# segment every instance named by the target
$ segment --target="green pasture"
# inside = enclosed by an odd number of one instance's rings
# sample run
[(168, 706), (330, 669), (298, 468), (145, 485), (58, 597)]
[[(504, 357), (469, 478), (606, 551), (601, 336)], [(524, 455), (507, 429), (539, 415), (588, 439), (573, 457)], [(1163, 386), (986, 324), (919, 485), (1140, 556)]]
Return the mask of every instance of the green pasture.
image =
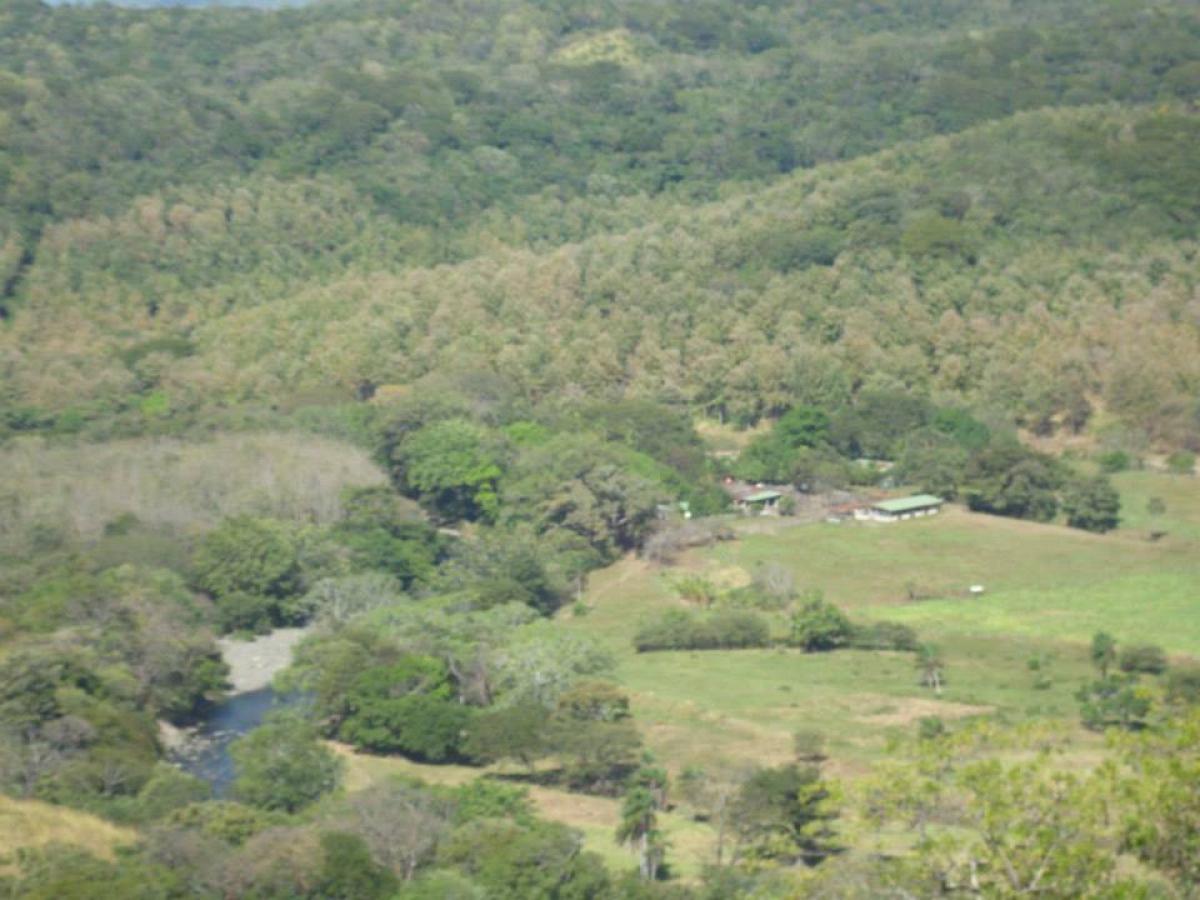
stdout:
[[(1122, 496), (1121, 531), (1145, 534), (1155, 531), (1167, 532), (1164, 540), (1184, 540), (1200, 542), (1200, 476), (1172, 475), (1149, 471), (1130, 471), (1112, 477)], [(1166, 509), (1159, 514), (1149, 509), (1152, 497), (1161, 500)]]
[(1121, 573), (1103, 580), (1082, 579), (1080, 584), (1010, 589), (975, 599), (956, 598), (911, 604), (888, 612), (890, 618), (900, 620), (931, 636), (960, 633), (1007, 635), (1085, 644), (1098, 631), (1105, 630), (1124, 643), (1157, 643), (1173, 654), (1200, 655), (1200, 562), (1173, 570)]
[(925, 597), (966, 597), (971, 585), (982, 585), (991, 596), (1015, 590), (1097, 585), (1123, 575), (1197, 566), (1192, 542), (1169, 536), (1156, 544), (1131, 531), (1095, 535), (1057, 525), (1046, 525), (969, 513), (952, 507), (938, 517), (891, 523), (824, 523), (791, 527), (782, 524), (774, 533), (751, 535), (715, 548), (706, 567), (738, 566), (751, 574), (760, 563), (781, 564), (793, 570), (798, 588), (820, 588), (828, 599), (849, 610), (908, 604), (911, 590)]
[[(792, 524), (786, 520), (739, 523), (740, 539), (689, 553), (669, 568), (629, 559), (592, 576), (585, 615), (563, 614), (563, 627), (585, 630), (604, 641), (617, 658), (617, 678), (629, 689), (649, 746), (674, 768), (789, 760), (795, 730), (812, 729), (826, 735), (833, 770), (853, 774), (884, 754), (892, 737), (912, 733), (921, 717), (937, 715), (948, 723), (983, 714), (1014, 720), (1049, 717), (1075, 722), (1078, 706), (1074, 694), (1092, 675), (1086, 648), (1096, 630), (1108, 630), (1122, 643), (1153, 642), (1177, 656), (1200, 655), (1200, 540), (1200, 480), (1130, 472), (1117, 478), (1128, 519), (1114, 534), (1093, 535), (1068, 528), (978, 515), (954, 507), (935, 518), (897, 523)], [(682, 602), (672, 585), (685, 574), (700, 574), (719, 584), (743, 583), (767, 562), (790, 568), (799, 589), (817, 588), (855, 618), (902, 620), (943, 650), (948, 681), (940, 697), (919, 684), (911, 654), (856, 651), (809, 654), (784, 649), (637, 654), (631, 640), (642, 621)], [(1153, 517), (1167, 536), (1149, 541), (1145, 509), (1149, 496), (1162, 496), (1168, 511)], [(985, 587), (982, 596), (969, 593), (975, 583)]]

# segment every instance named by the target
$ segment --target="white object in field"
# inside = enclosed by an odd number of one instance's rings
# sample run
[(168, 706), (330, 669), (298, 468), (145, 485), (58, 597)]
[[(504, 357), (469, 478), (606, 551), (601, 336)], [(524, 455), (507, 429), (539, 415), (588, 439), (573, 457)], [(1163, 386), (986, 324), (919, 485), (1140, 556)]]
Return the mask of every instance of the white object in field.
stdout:
[(984, 586), (976, 584), (969, 587), (969, 592), (973, 595), (980, 595), (984, 593)]

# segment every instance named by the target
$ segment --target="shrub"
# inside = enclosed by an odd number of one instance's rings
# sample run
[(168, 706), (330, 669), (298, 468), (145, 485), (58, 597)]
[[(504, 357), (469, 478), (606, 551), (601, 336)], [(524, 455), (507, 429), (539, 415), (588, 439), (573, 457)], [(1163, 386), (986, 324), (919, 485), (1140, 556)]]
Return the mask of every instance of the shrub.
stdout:
[(1107, 478), (1101, 477), (1079, 479), (1067, 485), (1063, 493), (1062, 505), (1069, 526), (1085, 530), (1102, 533), (1114, 529), (1119, 523), (1120, 500), (1117, 492)]
[(775, 563), (766, 563), (758, 565), (753, 576), (753, 586), (760, 594), (764, 595), (775, 604), (783, 605), (793, 600), (796, 596), (795, 579), (791, 570), (785, 566)]
[(473, 709), (458, 702), (450, 675), (444, 663), (435, 658), (409, 654), (394, 665), (370, 667), (360, 674), (346, 698), (350, 713), (341, 724), (338, 736), (358, 747), (377, 752), (397, 752), (430, 762), (442, 762), (459, 756), (464, 733), (472, 717)]
[(505, 759), (514, 759), (529, 767), (548, 752), (548, 744), (545, 733), (547, 720), (546, 709), (539, 704), (530, 703), (484, 710), (475, 716), (468, 729), (463, 748), (466, 755), (478, 762), (486, 764)]
[(1145, 720), (1151, 708), (1151, 695), (1138, 685), (1133, 676), (1108, 675), (1082, 688), (1075, 694), (1081, 705), (1081, 720), (1085, 727), (1097, 731), (1113, 726), (1128, 730), (1139, 729), (1145, 725)]
[(282, 602), (299, 594), (304, 588), (301, 545), (297, 529), (287, 523), (273, 520), (238, 517), (227, 520), (206, 535), (196, 553), (193, 563), (194, 584), (216, 599), (223, 630), (263, 630), (275, 624), (283, 624), (289, 617)]
[(1128, 673), (1137, 673), (1160, 674), (1168, 669), (1168, 664), (1165, 653), (1161, 647), (1154, 645), (1139, 645), (1125, 648), (1120, 652), (1118, 664), (1122, 671)]
[(343, 832), (325, 832), (320, 839), (323, 860), (316, 891), (317, 895), (328, 900), (382, 900), (393, 895), (398, 887), (397, 877), (373, 860), (370, 850), (364, 840), (357, 835)]
[(275, 620), (276, 601), (263, 595), (241, 592), (234, 592), (220, 598), (215, 605), (219, 627), (223, 633), (242, 632), (264, 633), (269, 632)]
[(1102, 472), (1109, 474), (1114, 474), (1128, 470), (1132, 464), (1132, 458), (1127, 452), (1120, 450), (1113, 450), (1102, 454), (1096, 459)]
[(793, 615), (789, 643), (808, 652), (829, 651), (848, 644), (854, 629), (848, 618), (835, 606), (827, 602), (821, 596), (815, 596)]
[(732, 648), (759, 647), (767, 646), (770, 639), (769, 626), (764, 619), (751, 612), (727, 610), (716, 613), (708, 623), (715, 636), (718, 647)]
[(193, 804), (202, 803), (211, 797), (211, 789), (208, 783), (161, 762), (140, 790), (132, 813), (135, 820), (143, 822), (157, 821), (176, 811)]
[(854, 627), (850, 636), (850, 646), (858, 649), (879, 650), (916, 651), (919, 645), (916, 633), (912, 628), (902, 623), (881, 621), (858, 625)]
[(233, 785), (233, 795), (238, 799), (262, 809), (292, 813), (312, 803), (338, 785), (344, 764), (331, 750), (320, 741), (316, 729), (310, 724), (294, 716), (280, 715), (268, 719), (265, 724), (235, 741), (230, 749), (237, 775)]
[(1167, 698), (1169, 702), (1189, 705), (1200, 704), (1200, 665), (1194, 664), (1173, 669), (1167, 679)]
[(1188, 451), (1178, 451), (1170, 455), (1167, 460), (1167, 465), (1168, 471), (1174, 474), (1190, 475), (1194, 472), (1196, 460), (1195, 454)]
[(946, 727), (944, 722), (939, 716), (927, 716), (919, 719), (918, 724), (918, 738), (923, 741), (934, 740), (943, 736), (946, 732)]
[(805, 763), (814, 764), (822, 762), (827, 758), (826, 745), (826, 740), (823, 734), (817, 731), (809, 729), (801, 729), (794, 732), (793, 739), (794, 754), (797, 760)]
[(166, 825), (179, 829), (194, 830), (208, 837), (214, 838), (234, 846), (240, 846), (256, 834), (282, 823), (282, 814), (271, 813), (255, 807), (232, 801), (208, 801), (199, 803), (193, 803), (171, 812), (166, 818)]
[(692, 547), (709, 546), (718, 541), (732, 540), (737, 536), (725, 522), (709, 519), (693, 519), (681, 523), (665, 525), (649, 537), (643, 546), (642, 553), (645, 558), (658, 563), (672, 563), (682, 551)]
[(712, 605), (719, 592), (714, 584), (702, 576), (694, 574), (688, 574), (677, 580), (674, 586), (677, 593), (682, 599), (708, 606)]
[(556, 708), (558, 715), (581, 721), (616, 721), (630, 717), (629, 698), (620, 688), (607, 682), (595, 680), (585, 680), (577, 682), (559, 697)]
[(634, 638), (637, 651), (726, 649), (767, 646), (770, 638), (769, 626), (763, 618), (751, 612), (738, 610), (723, 610), (704, 617), (679, 610), (670, 610), (657, 621), (642, 627)]
[(765, 611), (776, 611), (784, 609), (791, 605), (791, 599), (764, 591), (758, 584), (751, 584), (728, 591), (720, 599), (721, 605), (726, 608), (754, 609)]

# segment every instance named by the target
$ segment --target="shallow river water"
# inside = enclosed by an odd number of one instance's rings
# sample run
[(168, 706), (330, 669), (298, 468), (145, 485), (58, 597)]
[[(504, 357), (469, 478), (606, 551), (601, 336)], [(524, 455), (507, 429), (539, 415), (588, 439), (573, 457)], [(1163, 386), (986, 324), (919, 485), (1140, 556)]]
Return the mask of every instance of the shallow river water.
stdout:
[(248, 642), (223, 639), (219, 642), (223, 656), (231, 668), (232, 693), (224, 700), (212, 707), (199, 725), (183, 733), (170, 757), (184, 770), (208, 782), (217, 797), (225, 796), (235, 775), (229, 747), (234, 740), (257, 727), (271, 710), (282, 709), (299, 701), (299, 695), (278, 695), (270, 686), (271, 678), (290, 662), (292, 648), (307, 632), (306, 628), (281, 629)]

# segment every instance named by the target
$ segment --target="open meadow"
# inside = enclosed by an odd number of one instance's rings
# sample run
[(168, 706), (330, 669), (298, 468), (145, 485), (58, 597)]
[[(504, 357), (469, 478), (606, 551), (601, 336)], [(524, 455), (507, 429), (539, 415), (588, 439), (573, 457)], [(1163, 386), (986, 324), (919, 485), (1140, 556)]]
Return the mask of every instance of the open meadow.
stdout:
[[(790, 755), (790, 732), (801, 727), (823, 730), (831, 740), (834, 758), (845, 764), (869, 760), (882, 749), (889, 729), (910, 727), (921, 715), (955, 718), (987, 711), (1014, 717), (1075, 715), (1074, 692), (1090, 674), (1086, 645), (1097, 630), (1107, 630), (1120, 641), (1159, 643), (1171, 654), (1200, 655), (1200, 548), (1188, 529), (1195, 527), (1200, 481), (1139, 473), (1117, 481), (1143, 495), (1148, 485), (1173, 497), (1178, 512), (1167, 537), (1150, 542), (1136, 522), (1104, 537), (1062, 527), (974, 514), (955, 507), (935, 518), (890, 524), (850, 523), (791, 526), (781, 519), (771, 533), (757, 533), (686, 555), (675, 568), (663, 568), (629, 558), (592, 578), (586, 616), (563, 612), (562, 627), (583, 629), (604, 639), (619, 661), (620, 679), (635, 693), (638, 719), (649, 724), (650, 742), (680, 766), (726, 750), (774, 759)], [(684, 605), (671, 586), (681, 569), (702, 573), (718, 584), (746, 582), (758, 564), (786, 565), (800, 589), (815, 588), (856, 618), (899, 620), (913, 626), (922, 640), (936, 643), (946, 656), (948, 683), (940, 698), (918, 685), (910, 654), (858, 651), (808, 655), (790, 649), (653, 653), (634, 653), (632, 639), (640, 623), (661, 609)], [(1034, 689), (1035, 675), (1049, 674), (1050, 686)], [(1028, 663), (1040, 656), (1041, 672), (1031, 672)], [(983, 585), (982, 596), (969, 596), (970, 585)]]

